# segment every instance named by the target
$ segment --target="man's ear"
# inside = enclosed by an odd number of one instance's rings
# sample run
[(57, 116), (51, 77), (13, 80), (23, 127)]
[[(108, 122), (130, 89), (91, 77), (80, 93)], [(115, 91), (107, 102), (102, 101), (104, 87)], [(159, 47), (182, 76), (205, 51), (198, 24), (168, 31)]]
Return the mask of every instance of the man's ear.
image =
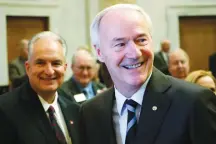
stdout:
[(101, 52), (100, 48), (96, 45), (94, 45), (94, 47), (96, 51), (97, 56), (99, 61), (104, 63), (104, 57), (102, 53)]
[(71, 67), (72, 72), (76, 71), (75, 70), (75, 67), (73, 63), (72, 62)]
[(28, 75), (30, 67), (29, 62), (29, 61), (28, 59), (25, 63), (26, 74)]

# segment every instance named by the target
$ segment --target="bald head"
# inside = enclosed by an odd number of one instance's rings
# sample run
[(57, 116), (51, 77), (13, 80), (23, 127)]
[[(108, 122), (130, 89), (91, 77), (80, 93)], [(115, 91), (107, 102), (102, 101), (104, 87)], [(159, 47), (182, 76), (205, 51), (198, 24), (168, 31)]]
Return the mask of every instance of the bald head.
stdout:
[(185, 79), (189, 72), (189, 67), (190, 69), (189, 62), (189, 57), (187, 53), (182, 49), (178, 48), (180, 49), (177, 49), (173, 51), (169, 54), (169, 71), (172, 76), (180, 79)]
[(170, 50), (170, 41), (168, 40), (164, 40), (162, 41), (161, 42), (161, 51), (168, 53)]

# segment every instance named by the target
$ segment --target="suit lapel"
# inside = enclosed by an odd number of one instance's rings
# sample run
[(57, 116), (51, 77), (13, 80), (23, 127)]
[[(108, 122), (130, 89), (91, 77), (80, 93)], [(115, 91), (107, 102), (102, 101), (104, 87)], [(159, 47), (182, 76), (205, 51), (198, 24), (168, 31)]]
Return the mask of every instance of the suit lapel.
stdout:
[(78, 120), (77, 122), (77, 116), (76, 118), (77, 114), (73, 112), (75, 111), (74, 110), (73, 108), (69, 108), (67, 103), (63, 99), (60, 95), (58, 101), (61, 108), (61, 110), (63, 114), (65, 120), (65, 124), (66, 123), (69, 134), (72, 140), (72, 143), (75, 144), (79, 142), (76, 142), (76, 141), (77, 136), (78, 138), (77, 133), (76, 131), (79, 129), (76, 128), (77, 124)]
[(36, 127), (34, 128), (38, 128), (38, 130), (42, 132), (47, 141), (47, 143), (57, 144), (57, 142), (54, 134), (50, 125), (50, 123), (47, 116), (39, 99), (37, 95), (30, 86), (29, 82), (28, 84), (27, 82), (24, 86), (23, 84), (22, 95), (23, 96), (21, 96), (23, 104), (22, 105), (24, 111), (26, 111), (26, 118), (27, 118), (31, 119), (29, 120), (32, 125)]
[(145, 92), (139, 120), (137, 133), (137, 137), (135, 143), (136, 144), (143, 144), (141, 143), (153, 144), (157, 137), (157, 135), (163, 122), (167, 112), (170, 106), (171, 100), (167, 97), (166, 92), (170, 87), (171, 85), (164, 75), (160, 72), (158, 70), (154, 69), (148, 85), (147, 84), (146, 92)]
[(104, 93), (103, 98), (104, 98), (101, 104), (101, 108), (99, 113), (101, 116), (100, 115), (101, 120), (98, 120), (104, 122), (100, 125), (102, 125), (106, 131), (105, 130), (103, 134), (100, 135), (104, 137), (103, 140), (104, 138), (104, 144), (117, 144), (116, 139), (114, 127), (113, 122), (113, 116), (112, 118), (113, 113), (113, 109), (114, 95), (114, 88), (112, 88), (110, 89)]
[(92, 81), (92, 85), (93, 91), (96, 96), (98, 88), (99, 87), (97, 87), (95, 82)]
[(162, 61), (163, 61), (163, 63), (167, 65), (167, 62), (165, 60), (162, 52), (160, 52), (160, 56)]
[(72, 77), (69, 81), (69, 84), (68, 84), (70, 88), (69, 90), (73, 96), (74, 95), (77, 94), (82, 93), (76, 82)]

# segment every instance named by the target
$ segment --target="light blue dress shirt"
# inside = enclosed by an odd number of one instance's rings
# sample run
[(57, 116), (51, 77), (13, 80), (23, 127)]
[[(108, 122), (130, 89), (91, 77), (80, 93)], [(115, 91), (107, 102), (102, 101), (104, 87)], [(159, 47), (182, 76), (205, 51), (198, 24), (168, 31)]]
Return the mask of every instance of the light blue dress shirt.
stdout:
[[(114, 127), (116, 135), (117, 144), (125, 144), (126, 135), (127, 127), (127, 119), (128, 113), (125, 105), (124, 104), (124, 103), (127, 98), (124, 96), (115, 88), (115, 97), (116, 99), (114, 103), (113, 110), (113, 117)], [(137, 102), (138, 104), (137, 108), (136, 109), (136, 114), (137, 120), (139, 123), (139, 117), (140, 115), (143, 98), (146, 88), (148, 82), (151, 76), (151, 74), (146, 81), (135, 94), (134, 93), (130, 99), (131, 99)]]

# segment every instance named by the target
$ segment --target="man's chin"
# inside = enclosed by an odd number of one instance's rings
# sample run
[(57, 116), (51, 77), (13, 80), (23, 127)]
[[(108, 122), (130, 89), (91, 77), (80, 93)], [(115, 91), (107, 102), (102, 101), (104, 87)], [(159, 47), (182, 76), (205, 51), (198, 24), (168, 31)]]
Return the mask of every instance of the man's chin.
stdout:
[(41, 91), (45, 92), (49, 92), (47, 93), (51, 92), (56, 91), (58, 87), (56, 86), (46, 86), (42, 88), (41, 87)]
[(81, 85), (85, 87), (86, 86), (91, 82), (89, 81), (84, 81), (80, 83)]

